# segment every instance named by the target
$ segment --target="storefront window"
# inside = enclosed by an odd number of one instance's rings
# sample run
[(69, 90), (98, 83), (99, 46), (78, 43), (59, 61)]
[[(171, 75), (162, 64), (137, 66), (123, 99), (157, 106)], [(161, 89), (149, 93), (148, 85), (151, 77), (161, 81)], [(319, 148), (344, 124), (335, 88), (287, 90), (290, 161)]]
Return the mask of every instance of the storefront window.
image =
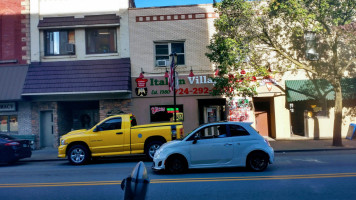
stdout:
[[(173, 122), (174, 120), (173, 115), (174, 117), (174, 109), (173, 105), (152, 105), (154, 106), (150, 106), (150, 116), (151, 122)], [(177, 122), (182, 121), (184, 120), (183, 109), (183, 105), (176, 105), (176, 116)]]
[(10, 120), (9, 125), (10, 125), (9, 129), (10, 127), (10, 132), (17, 132), (18, 130), (18, 121), (17, 116), (10, 116)]
[(18, 121), (17, 116), (0, 116), (0, 132), (17, 132), (18, 130)]
[(0, 116), (1, 123), (0, 126), (0, 132), (8, 132), (7, 126), (8, 128), (8, 122), (7, 124), (8, 120), (8, 116)]

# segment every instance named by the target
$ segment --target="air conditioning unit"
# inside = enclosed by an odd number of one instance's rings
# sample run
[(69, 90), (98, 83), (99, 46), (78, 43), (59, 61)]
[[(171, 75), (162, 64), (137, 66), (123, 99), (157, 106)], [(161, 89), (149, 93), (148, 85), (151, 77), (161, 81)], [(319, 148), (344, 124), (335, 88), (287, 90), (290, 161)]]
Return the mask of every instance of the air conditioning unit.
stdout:
[(66, 52), (70, 54), (74, 54), (75, 52), (75, 45), (73, 44), (68, 44), (70, 43), (66, 44)]
[(157, 66), (162, 67), (166, 67), (167, 65), (167, 60), (157, 60), (156, 63)]
[(312, 60), (310, 61), (315, 61), (319, 60), (319, 54), (317, 53), (308, 53), (307, 51), (306, 55), (307, 59)]

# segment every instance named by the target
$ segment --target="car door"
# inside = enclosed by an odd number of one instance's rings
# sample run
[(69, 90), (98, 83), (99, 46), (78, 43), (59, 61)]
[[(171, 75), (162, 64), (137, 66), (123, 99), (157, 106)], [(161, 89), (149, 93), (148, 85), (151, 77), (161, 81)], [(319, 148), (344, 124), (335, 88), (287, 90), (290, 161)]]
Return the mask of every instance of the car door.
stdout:
[(250, 134), (243, 126), (237, 125), (229, 125), (229, 131), (233, 148), (233, 152), (234, 156), (233, 161), (234, 165), (241, 166), (245, 165), (246, 159), (246, 151), (244, 151), (250, 147), (250, 146), (254, 144), (254, 140), (251, 140)]
[[(226, 125), (213, 125), (211, 126), (205, 127), (197, 131), (194, 136), (198, 138), (198, 139), (192, 141), (189, 149), (191, 165), (200, 166), (207, 166), (205, 167), (222, 165), (231, 162), (233, 155), (233, 147), (231, 142), (230, 137), (227, 137), (226, 132)], [(225, 129), (225, 134), (222, 132), (218, 129)]]
[(123, 151), (124, 135), (124, 130), (122, 126), (122, 121), (121, 117), (116, 117), (118, 118), (111, 118), (97, 126), (94, 133), (94, 136), (92, 136), (90, 141), (91, 143), (92, 153), (94, 154), (98, 153), (99, 154), (103, 153), (108, 154), (116, 154)]

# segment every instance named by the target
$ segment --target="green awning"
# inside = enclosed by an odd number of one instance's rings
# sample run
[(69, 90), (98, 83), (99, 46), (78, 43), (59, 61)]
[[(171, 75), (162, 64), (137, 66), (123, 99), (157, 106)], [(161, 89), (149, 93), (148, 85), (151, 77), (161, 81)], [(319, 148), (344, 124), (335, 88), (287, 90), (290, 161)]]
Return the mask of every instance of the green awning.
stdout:
[[(327, 100), (335, 100), (335, 95), (333, 90), (333, 86), (326, 80), (322, 79), (318, 79), (314, 80), (286, 80), (287, 102), (291, 102), (322, 99)], [(356, 95), (356, 78), (352, 78), (348, 79), (342, 79), (341, 82), (342, 90), (344, 99), (355, 99)]]

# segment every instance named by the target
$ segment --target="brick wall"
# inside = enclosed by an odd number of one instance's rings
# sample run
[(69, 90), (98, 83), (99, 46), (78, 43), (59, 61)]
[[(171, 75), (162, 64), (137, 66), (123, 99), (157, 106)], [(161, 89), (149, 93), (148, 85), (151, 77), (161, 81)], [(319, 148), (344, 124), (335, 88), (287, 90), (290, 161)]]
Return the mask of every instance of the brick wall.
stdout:
[(30, 60), (30, 19), (29, 10), (30, 12), (29, 1), (31, 0), (1, 0), (0, 3), (0, 61), (0, 65), (29, 64)]
[(138, 77), (142, 68), (146, 75), (153, 74), (159, 74), (163, 76), (166, 67), (155, 67), (155, 57), (154, 42), (177, 41), (184, 41), (185, 61), (185, 65), (178, 65), (177, 70), (181, 75), (188, 74), (192, 68), (195, 74), (210, 73), (212, 74), (214, 69), (208, 58), (204, 54), (208, 52), (207, 46), (210, 42), (211, 36), (215, 33), (214, 20), (218, 17), (211, 4), (201, 4), (203, 5), (182, 6), (162, 7), (129, 9), (130, 39), (130, 53), (132, 72), (131, 70), (132, 77)]
[(131, 100), (120, 100), (117, 99), (113, 100), (100, 100), (99, 104), (100, 110), (99, 108), (100, 121), (106, 118), (109, 112), (110, 113), (116, 113), (116, 114), (121, 111), (127, 113), (131, 113)]
[(19, 102), (18, 105), (18, 124), (19, 122), (18, 133), (20, 135), (25, 135), (32, 134), (31, 117), (31, 103), (29, 102)]

